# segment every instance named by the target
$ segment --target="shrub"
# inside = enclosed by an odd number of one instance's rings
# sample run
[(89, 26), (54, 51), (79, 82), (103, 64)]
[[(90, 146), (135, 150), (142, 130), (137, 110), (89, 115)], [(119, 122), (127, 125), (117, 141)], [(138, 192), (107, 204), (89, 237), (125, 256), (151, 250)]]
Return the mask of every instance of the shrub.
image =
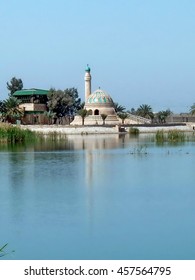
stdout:
[(129, 134), (136, 135), (140, 134), (139, 133), (139, 129), (137, 128), (131, 127), (129, 130)]

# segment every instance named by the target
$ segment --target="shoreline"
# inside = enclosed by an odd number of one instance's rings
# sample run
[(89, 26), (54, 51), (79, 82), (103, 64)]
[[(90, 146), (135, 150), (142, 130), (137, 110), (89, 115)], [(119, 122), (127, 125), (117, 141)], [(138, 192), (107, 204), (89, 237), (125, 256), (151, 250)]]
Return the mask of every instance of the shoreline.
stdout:
[[(46, 134), (55, 133), (71, 135), (78, 135), (99, 134), (121, 134), (128, 133), (129, 131), (129, 127), (125, 127), (125, 130), (121, 131), (119, 131), (119, 126), (110, 127), (102, 126), (83, 126), (51, 125), (20, 125), (18, 126), (22, 129), (28, 129), (35, 132)], [(154, 133), (158, 131), (158, 130), (162, 130), (165, 132), (167, 132), (171, 130), (176, 130), (184, 132), (192, 132), (194, 131), (193, 127), (195, 127), (195, 124), (190, 124), (186, 125), (182, 125), (176, 126), (178, 125), (170, 126), (154, 126), (150, 127), (146, 126), (138, 127), (140, 133)]]

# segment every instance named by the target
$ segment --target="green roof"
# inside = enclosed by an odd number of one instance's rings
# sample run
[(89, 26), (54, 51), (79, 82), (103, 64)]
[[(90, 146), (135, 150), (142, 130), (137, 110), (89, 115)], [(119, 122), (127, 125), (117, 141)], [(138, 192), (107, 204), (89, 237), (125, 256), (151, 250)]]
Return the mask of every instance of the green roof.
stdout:
[(19, 90), (15, 92), (14, 92), (13, 96), (24, 96), (39, 95), (48, 95), (49, 91), (49, 90), (38, 89), (32, 88), (34, 89), (27, 89)]
[(89, 96), (86, 103), (88, 104), (101, 103), (109, 103), (113, 105), (113, 101), (111, 97), (104, 91), (100, 89), (97, 90), (91, 94)]

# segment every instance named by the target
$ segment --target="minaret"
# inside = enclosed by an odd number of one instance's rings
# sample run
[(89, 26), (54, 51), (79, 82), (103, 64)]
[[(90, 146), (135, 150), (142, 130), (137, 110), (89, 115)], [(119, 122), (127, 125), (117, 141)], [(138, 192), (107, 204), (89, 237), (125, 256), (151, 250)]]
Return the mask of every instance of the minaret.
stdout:
[(91, 93), (91, 81), (90, 68), (88, 64), (87, 65), (87, 66), (85, 70), (85, 102), (86, 102), (88, 98)]

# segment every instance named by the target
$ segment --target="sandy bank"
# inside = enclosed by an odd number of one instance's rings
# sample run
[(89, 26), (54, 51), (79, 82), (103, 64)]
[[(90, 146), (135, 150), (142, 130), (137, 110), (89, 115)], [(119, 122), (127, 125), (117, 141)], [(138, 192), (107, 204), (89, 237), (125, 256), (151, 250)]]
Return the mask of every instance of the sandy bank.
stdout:
[[(94, 126), (73, 126), (53, 125), (21, 125), (20, 127), (23, 129), (30, 129), (31, 131), (40, 132), (46, 134), (53, 133), (68, 134), (72, 135), (73, 134), (80, 134), (78, 135), (85, 134), (118, 134), (119, 130), (117, 126), (115, 127)], [(193, 130), (193, 124), (189, 124), (189, 125), (180, 126), (176, 126), (146, 127), (140, 127), (138, 128), (141, 134), (142, 133), (153, 133), (159, 130), (167, 131), (175, 129), (186, 132), (192, 132)], [(129, 128), (126, 128), (127, 133), (129, 130)]]

